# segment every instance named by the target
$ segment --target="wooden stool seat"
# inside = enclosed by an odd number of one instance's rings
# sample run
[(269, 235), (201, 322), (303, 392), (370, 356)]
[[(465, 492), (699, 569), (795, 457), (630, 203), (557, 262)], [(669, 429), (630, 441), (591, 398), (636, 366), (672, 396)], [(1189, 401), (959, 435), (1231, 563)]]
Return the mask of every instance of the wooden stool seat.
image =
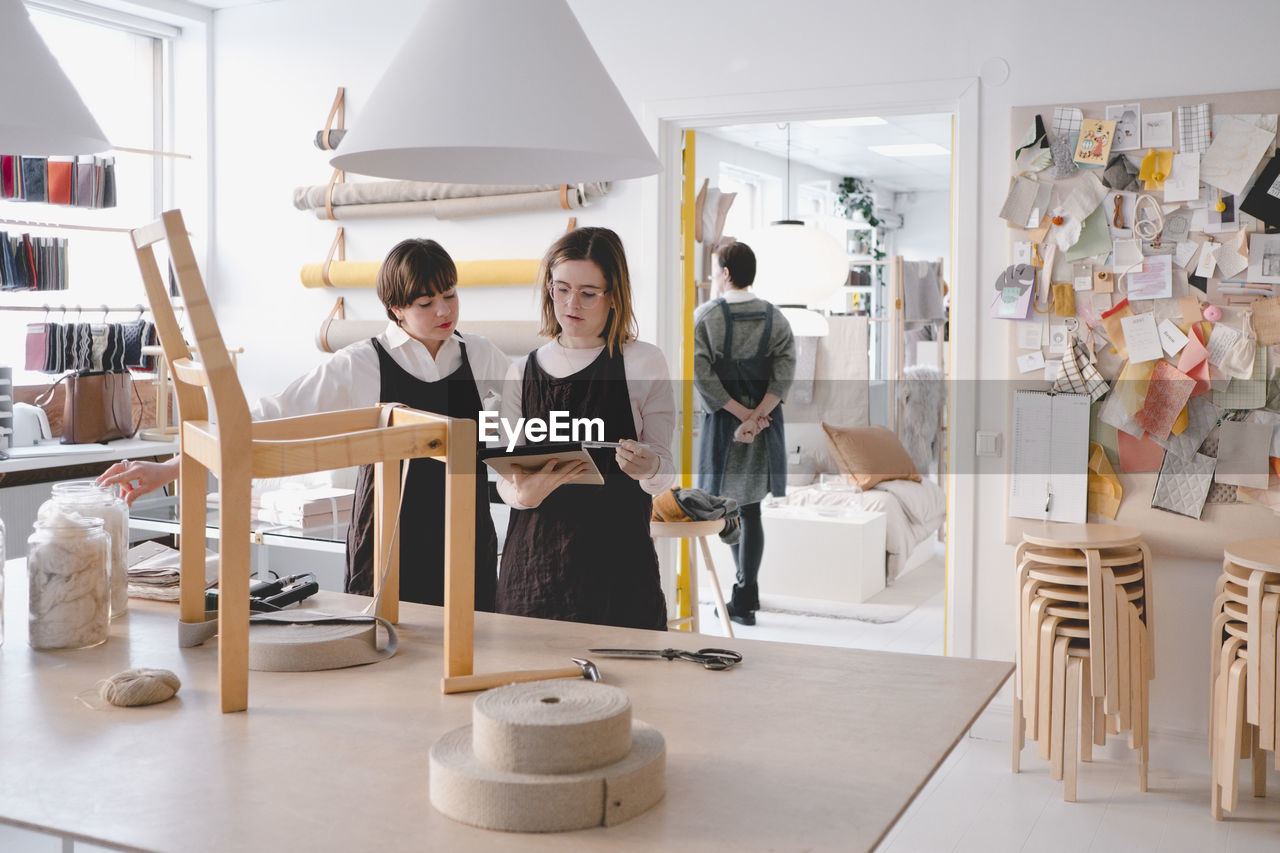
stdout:
[(717, 613), (726, 637), (734, 638), (733, 632), (727, 609), (707, 540), (708, 536), (717, 535), (724, 529), (726, 521), (722, 518), (713, 520), (672, 522), (650, 521), (651, 538), (673, 538), (695, 540), (698, 548), (690, 548), (688, 589), (690, 616), (669, 620), (668, 628), (688, 625), (693, 632), (699, 632), (699, 612), (697, 552), (700, 548), (708, 572), (711, 577), (714, 597), (717, 603)]
[(1231, 543), (1224, 548), (1224, 559), (1244, 568), (1264, 571), (1280, 575), (1280, 538), (1257, 538)]
[(1280, 588), (1280, 571), (1262, 568), (1255, 568), (1227, 560), (1224, 564), (1224, 576), (1246, 584), (1256, 574), (1263, 574), (1263, 583)]
[[(1089, 600), (1088, 592), (1074, 587), (1046, 585), (1042, 585), (1037, 588), (1036, 593), (1040, 597), (1056, 601), (1075, 602), (1082, 602), (1087, 604)], [(1141, 599), (1143, 590), (1139, 587), (1131, 589), (1125, 586), (1125, 597), (1132, 602)]]
[[(1028, 575), (1032, 578), (1050, 583), (1061, 584), (1084, 587), (1088, 585), (1088, 578), (1085, 570), (1054, 566), (1033, 566), (1028, 567)], [(1127, 566), (1114, 572), (1114, 579), (1116, 583), (1126, 585), (1139, 582), (1143, 579), (1143, 571), (1141, 566)]]
[(1023, 541), (1029, 545), (1050, 548), (1104, 549), (1119, 548), (1138, 545), (1142, 540), (1141, 532), (1134, 528), (1120, 525), (1097, 523), (1076, 524), (1052, 522), (1046, 522), (1023, 532)]
[[(1052, 565), (1084, 568), (1087, 562), (1081, 551), (1077, 549), (1052, 548), (1044, 549), (1027, 549), (1024, 553), (1025, 557), (1036, 562)], [(1099, 552), (1100, 564), (1104, 566), (1121, 566), (1133, 564), (1140, 564), (1144, 556), (1139, 548), (1123, 548)]]

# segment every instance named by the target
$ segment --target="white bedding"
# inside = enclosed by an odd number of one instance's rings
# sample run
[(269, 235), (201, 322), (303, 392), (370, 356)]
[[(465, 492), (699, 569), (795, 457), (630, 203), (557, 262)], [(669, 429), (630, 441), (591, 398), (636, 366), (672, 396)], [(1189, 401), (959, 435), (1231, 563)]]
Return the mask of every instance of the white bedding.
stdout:
[(903, 565), (918, 544), (935, 534), (946, 518), (945, 493), (935, 482), (926, 479), (919, 483), (903, 480), (883, 482), (870, 490), (862, 491), (852, 488), (833, 488), (817, 485), (789, 489), (786, 498), (768, 498), (765, 505), (820, 507), (828, 511), (843, 509), (881, 511), (886, 517), (886, 583), (893, 583), (900, 573)]

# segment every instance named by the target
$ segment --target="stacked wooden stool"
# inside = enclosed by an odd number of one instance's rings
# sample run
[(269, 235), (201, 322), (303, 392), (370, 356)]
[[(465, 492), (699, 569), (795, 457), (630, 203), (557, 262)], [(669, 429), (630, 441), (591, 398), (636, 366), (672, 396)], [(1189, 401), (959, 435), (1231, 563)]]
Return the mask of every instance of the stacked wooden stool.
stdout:
[(1025, 534), (1015, 553), (1018, 624), (1014, 702), (1012, 769), (1019, 773), (1021, 751), (1027, 737), (1037, 741), (1039, 756), (1049, 760), (1053, 778), (1064, 781), (1064, 800), (1075, 802), (1077, 760), (1091, 761), (1093, 745), (1105, 745), (1107, 734), (1129, 733), (1129, 747), (1139, 751), (1139, 790), (1147, 790), (1149, 681), (1155, 675), (1150, 552), (1137, 529), (1117, 525), (1046, 523)]
[(1214, 818), (1221, 821), (1223, 811), (1237, 810), (1239, 761), (1252, 758), (1253, 796), (1262, 798), (1266, 793), (1265, 750), (1280, 757), (1277, 705), (1278, 624), (1280, 611), (1280, 539), (1250, 539), (1228, 545), (1224, 550), (1223, 572), (1218, 581), (1213, 612), (1211, 655), (1210, 750), (1212, 763), (1211, 812)]

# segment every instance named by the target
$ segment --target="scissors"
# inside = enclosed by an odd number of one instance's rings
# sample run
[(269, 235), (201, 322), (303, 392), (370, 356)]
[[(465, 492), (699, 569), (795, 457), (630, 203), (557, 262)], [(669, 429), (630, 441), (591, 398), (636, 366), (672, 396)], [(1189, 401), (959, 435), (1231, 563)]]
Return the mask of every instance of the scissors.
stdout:
[(708, 670), (724, 670), (732, 667), (742, 660), (741, 654), (731, 650), (716, 648), (704, 648), (694, 652), (670, 648), (660, 650), (640, 649), (589, 649), (590, 653), (607, 656), (643, 658), (660, 658), (668, 660), (683, 660), (700, 663)]

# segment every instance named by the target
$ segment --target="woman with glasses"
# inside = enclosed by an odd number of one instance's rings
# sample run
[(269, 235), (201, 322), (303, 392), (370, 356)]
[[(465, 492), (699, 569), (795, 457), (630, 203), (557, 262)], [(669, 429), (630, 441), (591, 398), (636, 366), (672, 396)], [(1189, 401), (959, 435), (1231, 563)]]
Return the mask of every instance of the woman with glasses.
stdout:
[(675, 477), (670, 448), (676, 414), (667, 362), (658, 347), (638, 341), (626, 258), (619, 236), (609, 229), (588, 227), (568, 232), (547, 250), (540, 266), (542, 333), (552, 339), (514, 364), (508, 372), (501, 413), (508, 424), (521, 417), (549, 420), (552, 412), (566, 412), (569, 418), (601, 418), (605, 441), (620, 443), (616, 450), (590, 450), (605, 481), (603, 485), (568, 484), (586, 469), (586, 462), (551, 462), (498, 483), (498, 492), (512, 509), (498, 580), (497, 612), (562, 620), (662, 630), (666, 628), (666, 608), (649, 527), (653, 496), (671, 487)]
[[(446, 251), (434, 240), (407, 239), (393, 247), (379, 270), (375, 287), (390, 321), (380, 335), (342, 348), (329, 361), (292, 383), (281, 394), (260, 400), (253, 412), (254, 419), (270, 419), (395, 403), (456, 418), (476, 419), (486, 397), (493, 408), (510, 360), (486, 338), (458, 333), (459, 304), (456, 266)], [(400, 600), (437, 605), (443, 604), (444, 552), (444, 467), (431, 459), (411, 459), (400, 512)], [(373, 466), (364, 466), (359, 473), (347, 541), (346, 592), (371, 594), (381, 566), (373, 566)], [(496, 536), (489, 507), (486, 467), (477, 462), (475, 550), (475, 608), (493, 611), (496, 580)], [(177, 478), (177, 458), (165, 463), (127, 462), (114, 464), (99, 479), (99, 483), (120, 483), (128, 502)]]

